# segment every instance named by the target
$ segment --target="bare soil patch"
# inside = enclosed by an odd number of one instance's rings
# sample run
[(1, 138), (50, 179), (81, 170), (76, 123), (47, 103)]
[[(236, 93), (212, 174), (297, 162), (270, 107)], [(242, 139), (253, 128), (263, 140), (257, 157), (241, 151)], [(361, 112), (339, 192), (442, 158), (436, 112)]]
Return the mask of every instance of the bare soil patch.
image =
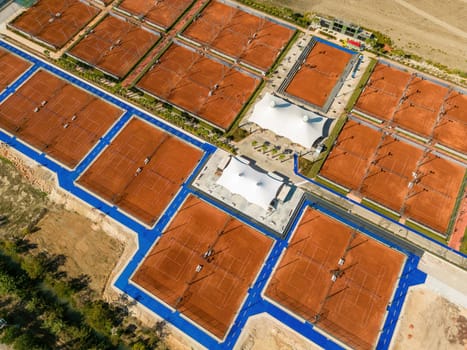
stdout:
[[(407, 0), (403, 2), (411, 5), (442, 22), (437, 24), (419, 12), (411, 11), (399, 1), (387, 0), (379, 1), (375, 7), (375, 0), (343, 0), (339, 1), (331, 0), (263, 0), (259, 2), (288, 7), (300, 12), (312, 11), (346, 20), (368, 28), (382, 32), (390, 36), (398, 47), (433, 61), (442, 63), (452, 68), (457, 68), (467, 72), (467, 52), (466, 37), (459, 35), (458, 29), (465, 33), (465, 22), (467, 18), (465, 8), (466, 4), (464, 0), (454, 0), (442, 3), (434, 0)], [(451, 26), (458, 30), (451, 30)]]
[(110, 275), (121, 255), (123, 251), (123, 246), (121, 242), (111, 237), (101, 230), (96, 228), (93, 222), (76, 213), (58, 208), (53, 208), (45, 216), (38, 225), (39, 230), (26, 236), (30, 242), (37, 245), (37, 251), (45, 250), (52, 255), (61, 255), (65, 256), (65, 262), (61, 269), (71, 277), (77, 277), (81, 275), (86, 275), (90, 277), (89, 286), (100, 295), (103, 293)]
[(405, 304), (405, 308), (400, 319), (398, 329), (395, 334), (393, 340), (392, 350), (413, 349), (436, 350), (442, 349), (457, 350), (465, 350), (467, 346), (467, 309), (454, 304), (450, 302), (440, 295), (424, 287), (418, 287), (410, 290)]
[(239, 350), (317, 350), (322, 348), (301, 336), (282, 324), (272, 317), (266, 314), (260, 314), (249, 319), (244, 328), (234, 349)]

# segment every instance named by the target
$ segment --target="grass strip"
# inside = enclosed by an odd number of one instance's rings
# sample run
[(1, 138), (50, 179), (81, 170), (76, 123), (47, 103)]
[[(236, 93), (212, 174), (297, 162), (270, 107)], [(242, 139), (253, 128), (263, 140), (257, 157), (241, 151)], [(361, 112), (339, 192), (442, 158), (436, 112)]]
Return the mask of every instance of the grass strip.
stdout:
[(355, 104), (367, 83), (378, 61), (376, 59), (370, 58), (369, 57), (370, 61), (356, 88), (350, 98), (345, 108), (345, 111), (350, 112)]
[(396, 221), (399, 221), (400, 217), (401, 216), (397, 214), (390, 210), (385, 208), (382, 206), (377, 204), (372, 201), (365, 199), (363, 199), (361, 203), (363, 205), (379, 213)]
[(448, 243), (446, 239), (439, 234), (432, 230), (428, 228), (414, 222), (415, 221), (407, 220), (405, 224), (406, 226), (415, 230), (420, 233), (437, 241), (445, 245)]
[(323, 152), (319, 155), (317, 159), (313, 161), (308, 160), (302, 157), (299, 158), (299, 169), (300, 173), (307, 177), (311, 178), (315, 178), (319, 172), (329, 153), (335, 140), (336, 140), (344, 125), (347, 120), (347, 115), (343, 115), (338, 118), (335, 125), (332, 130), (330, 134), (324, 142), (325, 147)]

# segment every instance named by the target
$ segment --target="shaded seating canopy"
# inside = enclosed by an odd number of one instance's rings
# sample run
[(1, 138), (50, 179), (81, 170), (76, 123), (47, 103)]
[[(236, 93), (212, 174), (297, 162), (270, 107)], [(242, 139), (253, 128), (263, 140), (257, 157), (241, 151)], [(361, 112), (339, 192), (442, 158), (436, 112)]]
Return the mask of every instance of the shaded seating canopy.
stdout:
[(266, 210), (268, 210), (271, 203), (276, 197), (280, 189), (284, 182), (274, 175), (259, 171), (250, 166), (248, 162), (242, 159), (230, 157), (230, 161), (224, 169), (221, 175), (217, 181), (218, 184), (228, 189), (231, 193), (238, 194), (245, 198), (249, 202), (255, 204)]
[(301, 145), (306, 148), (311, 148), (319, 140), (327, 136), (327, 130), (329, 125), (332, 120), (300, 107), (276, 96), (267, 93), (260, 101), (255, 104), (253, 112), (249, 119), (250, 122), (254, 122), (262, 128), (270, 130), (276, 134), (288, 138), (293, 142)]

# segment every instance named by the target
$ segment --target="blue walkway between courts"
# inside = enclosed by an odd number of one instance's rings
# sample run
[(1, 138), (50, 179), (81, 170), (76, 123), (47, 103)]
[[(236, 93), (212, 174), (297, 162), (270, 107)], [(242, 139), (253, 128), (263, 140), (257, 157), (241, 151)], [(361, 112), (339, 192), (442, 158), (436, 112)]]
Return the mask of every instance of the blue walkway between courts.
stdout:
[(407, 259), (400, 277), (399, 282), (392, 301), (388, 308), (388, 313), (377, 345), (377, 349), (388, 349), (396, 327), (409, 287), (421, 284), (423, 284), (426, 280), (427, 275), (423, 272), (417, 269), (420, 257), (413, 255), (409, 255)]
[(10, 94), (14, 93), (17, 89), (19, 87), (32, 75), (37, 71), (39, 67), (36, 65), (32, 65), (16, 79), (13, 83), (6, 87), (6, 88), (0, 95), (0, 101), (2, 101), (7, 98)]
[(125, 124), (129, 121), (132, 116), (131, 112), (124, 113), (104, 136), (100, 138), (99, 142), (96, 145), (85, 157), (78, 165), (75, 170), (70, 173), (71, 177), (75, 179), (80, 175), (103, 150), (112, 140), (116, 135), (116, 134), (122, 130)]
[[(20, 142), (16, 137), (0, 132), (0, 140), (8, 144), (30, 158), (57, 174), (59, 184), (62, 188), (90, 205), (93, 209), (104, 213), (135, 232), (138, 238), (138, 249), (115, 282), (115, 286), (178, 328), (208, 349), (232, 349), (249, 317), (266, 312), (305, 337), (326, 349), (342, 349), (339, 345), (316, 330), (312, 324), (293, 316), (262, 297), (261, 293), (291, 238), (291, 234), (298, 223), (303, 212), (307, 207), (312, 206), (352, 226), (352, 222), (344, 219), (313, 202), (305, 201), (299, 211), (286, 237), (280, 239), (260, 226), (240, 216), (229, 207), (214, 201), (208, 196), (190, 188), (189, 184), (216, 148), (175, 128), (87, 83), (27, 53), (0, 40), (0, 46), (13, 52), (34, 64), (0, 95), (1, 102), (38, 69), (44, 69), (55, 74), (73, 84), (121, 108), (123, 113), (120, 118), (97, 143), (74, 170), (67, 169), (40, 152)], [(273, 246), (253, 285), (249, 289), (246, 298), (233, 323), (224, 341), (220, 342), (212, 336), (186, 319), (176, 310), (169, 307), (130, 283), (130, 278), (154, 243), (158, 239), (169, 222), (190, 193), (197, 196), (273, 239)], [(150, 229), (118, 210), (118, 208), (98, 198), (76, 185), (75, 181), (80, 175), (98, 156), (130, 119), (133, 116), (137, 116), (162, 129), (188, 142), (204, 151), (202, 159), (159, 219), (154, 227)], [(405, 251), (408, 257), (393, 301), (388, 309), (389, 313), (377, 349), (387, 349), (390, 340), (409, 286), (424, 282), (426, 276), (416, 269), (418, 257)], [(364, 232), (379, 240), (382, 239), (371, 232)], [(402, 248), (395, 247), (403, 252)]]
[(352, 50), (348, 48), (346, 48), (337, 44), (324, 39), (316, 36), (312, 37), (317, 41), (325, 44), (332, 47), (350, 54), (353, 55), (357, 53), (357, 52)]

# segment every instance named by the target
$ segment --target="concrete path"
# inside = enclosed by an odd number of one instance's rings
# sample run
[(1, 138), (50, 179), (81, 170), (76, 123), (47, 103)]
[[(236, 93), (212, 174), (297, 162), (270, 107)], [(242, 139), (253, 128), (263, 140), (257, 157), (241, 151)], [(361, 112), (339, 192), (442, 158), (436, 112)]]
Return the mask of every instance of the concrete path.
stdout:
[(419, 263), (418, 268), (422, 271), (433, 277), (454, 289), (463, 294), (467, 300), (467, 271), (466, 271), (451, 264), (442, 259), (439, 258), (431, 253), (425, 252), (422, 257)]

